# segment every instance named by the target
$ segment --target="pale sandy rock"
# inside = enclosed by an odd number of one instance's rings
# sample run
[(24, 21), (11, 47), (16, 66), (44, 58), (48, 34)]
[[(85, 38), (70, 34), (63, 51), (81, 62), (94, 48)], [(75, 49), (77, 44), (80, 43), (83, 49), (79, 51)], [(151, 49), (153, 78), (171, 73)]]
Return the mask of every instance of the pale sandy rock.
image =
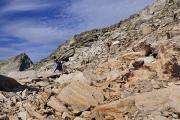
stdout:
[(164, 105), (169, 105), (174, 108), (178, 111), (180, 110), (179, 107), (180, 107), (179, 100), (179, 94), (176, 92), (180, 90), (180, 87), (178, 86), (172, 86), (164, 89), (163, 89), (147, 93), (145, 93), (141, 95), (137, 96), (135, 96), (136, 105), (139, 109), (147, 111), (155, 110), (160, 109), (160, 108), (166, 106)]
[(152, 30), (151, 26), (147, 24), (143, 24), (141, 27), (143, 36), (145, 36), (151, 33), (152, 31)]
[(16, 79), (20, 81), (26, 79), (30, 79), (37, 78), (37, 72), (33, 70), (30, 70), (26, 71), (20, 71), (22, 72), (18, 71), (14, 71), (9, 73), (8, 76)]
[(115, 71), (123, 69), (126, 65), (121, 62), (119, 62), (121, 61), (115, 58), (109, 58), (108, 61), (98, 65), (97, 69), (95, 71), (96, 75), (105, 75), (107, 78), (107, 73), (108, 75), (111, 70)]
[(51, 94), (51, 93), (44, 92), (40, 92), (36, 97), (38, 100), (42, 105), (47, 103), (49, 98)]
[(0, 101), (3, 100), (7, 99), (6, 98), (1, 92), (0, 94)]
[(143, 60), (144, 61), (144, 65), (148, 66), (149, 64), (153, 63), (156, 59), (152, 56), (147, 56), (149, 57), (140, 58), (136, 60)]
[(161, 116), (155, 116), (154, 115), (153, 120), (170, 120), (168, 118)]
[(35, 110), (37, 110), (36, 106), (31, 103), (28, 102), (26, 105), (26, 109), (30, 117), (35, 118), (38, 120), (47, 120), (46, 117), (47, 116), (44, 116), (38, 112)]
[(26, 120), (27, 118), (27, 111), (22, 111), (18, 113), (17, 114), (18, 118), (21, 118), (21, 120)]
[(97, 106), (99, 104), (103, 103), (104, 99), (104, 97), (101, 91), (97, 89), (86, 84), (79, 81), (73, 81), (73, 82), (63, 89), (59, 95), (56, 97), (60, 100), (67, 104), (76, 112), (83, 111), (87, 109), (92, 106)]
[(61, 113), (64, 112), (68, 111), (67, 110), (65, 106), (56, 98), (52, 96), (47, 103), (47, 105), (51, 107), (57, 111)]
[(175, 82), (175, 85), (180, 85), (180, 81), (176, 81), (178, 82)]
[(85, 118), (77, 117), (73, 120), (87, 120)]
[(64, 119), (70, 120), (73, 119), (73, 116), (66, 112), (63, 112), (62, 117)]
[(111, 34), (112, 39), (115, 39), (119, 37), (120, 35), (121, 37), (121, 33), (118, 32), (118, 31), (114, 31), (116, 32), (113, 32), (112, 36)]
[(134, 60), (141, 57), (145, 56), (145, 54), (141, 52), (131, 52), (124, 54), (122, 57), (123, 59), (128, 60)]
[(127, 98), (126, 100), (126, 98), (121, 100), (112, 102), (108, 104), (102, 105), (95, 108), (94, 112), (96, 113), (103, 114), (107, 116), (108, 115), (113, 116), (117, 119), (121, 119), (123, 120), (123, 114), (127, 112), (133, 113), (136, 110), (135, 101), (133, 97), (129, 98)]
[(165, 106), (169, 106), (173, 108), (175, 108), (176, 111), (179, 111), (180, 106), (179, 99), (180, 98), (178, 92), (180, 89), (180, 87), (178, 86), (172, 86), (167, 88), (141, 94), (138, 94), (134, 96), (132, 96), (109, 103), (110, 104), (101, 105), (95, 108), (94, 112), (97, 112), (101, 114), (110, 115), (114, 116), (116, 118), (122, 118), (123, 120), (123, 114), (127, 112), (132, 112), (134, 113), (137, 109), (141, 110), (145, 112), (158, 111), (162, 110)]
[(151, 6), (150, 7), (150, 13), (152, 14), (160, 12), (160, 10), (162, 10), (166, 4), (167, 0), (159, 0)]
[(91, 112), (92, 111), (86, 111), (82, 112), (81, 116), (84, 118), (86, 118), (90, 116)]
[(140, 95), (139, 95), (135, 97), (136, 105), (138, 109), (148, 111), (155, 110), (161, 107), (167, 103), (168, 103), (168, 98), (170, 95), (170, 90), (168, 89), (164, 89), (162, 90), (156, 91), (147, 93)]
[(47, 81), (39, 81), (41, 82), (37, 82), (36, 85), (38, 86), (45, 87), (49, 85), (49, 82)]
[(28, 89), (25, 89), (22, 93), (22, 98), (26, 98), (27, 97), (29, 92), (28, 93)]
[(150, 71), (149, 70), (145, 68), (143, 68), (133, 71), (128, 79), (131, 81), (136, 81), (145, 80), (154, 79), (152, 78), (156, 77), (156, 72)]
[(16, 96), (14, 96), (11, 98), (12, 102), (16, 104), (17, 100)]
[(116, 45), (120, 43), (120, 41), (115, 41), (111, 44), (114, 45)]
[(112, 80), (110, 81), (116, 80), (120, 78), (121, 74), (119, 71), (115, 70), (114, 71), (110, 71), (108, 75), (107, 76), (107, 80)]
[(156, 84), (154, 84), (151, 86), (155, 89), (160, 89), (161, 88), (160, 85)]
[(57, 79), (54, 81), (61, 83), (66, 82), (79, 81), (89, 84), (91, 83), (91, 79), (89, 75), (87, 73), (83, 72), (76, 72), (74, 73), (68, 74), (64, 74), (61, 76), (59, 76), (61, 77)]

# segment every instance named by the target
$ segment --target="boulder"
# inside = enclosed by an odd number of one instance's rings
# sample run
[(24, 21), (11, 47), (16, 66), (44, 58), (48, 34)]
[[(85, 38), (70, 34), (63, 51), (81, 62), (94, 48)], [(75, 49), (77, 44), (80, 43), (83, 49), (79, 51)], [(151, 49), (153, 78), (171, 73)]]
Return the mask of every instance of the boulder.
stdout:
[[(174, 108), (178, 113), (180, 110), (180, 96), (178, 92), (179, 90), (180, 92), (180, 87), (175, 85), (170, 86), (170, 87), (158, 90), (154, 90), (154, 91), (141, 94), (139, 94), (122, 99), (103, 105), (97, 106), (94, 110), (93, 112), (105, 116), (109, 115), (113, 116), (117, 119), (123, 119), (123, 115), (127, 113), (133, 113), (138, 110), (146, 112), (146, 113), (153, 114), (153, 112), (160, 112), (165, 108)], [(158, 116), (157, 118), (159, 118)]]
[(73, 81), (73, 82), (63, 89), (59, 95), (57, 97), (58, 99), (66, 104), (67, 104), (67, 106), (71, 107), (72, 111), (76, 113), (80, 112), (81, 111), (87, 110), (88, 108), (96, 106), (103, 103), (104, 99), (104, 97), (101, 91), (93, 87), (89, 86), (89, 85), (79, 81)]
[(67, 110), (65, 106), (56, 98), (52, 96), (47, 103), (47, 105), (51, 107), (57, 111), (61, 113), (63, 112), (67, 112)]
[[(127, 112), (134, 113), (136, 109), (134, 97), (127, 97), (129, 98), (121, 99), (122, 100), (112, 102), (108, 104), (102, 105), (99, 106), (95, 108), (93, 112), (95, 113), (93, 114), (98, 114), (103, 115), (105, 116), (102, 118), (100, 119), (105, 119), (104, 117), (107, 116), (115, 116), (113, 117), (117, 119), (121, 119), (123, 120), (123, 114)], [(99, 115), (95, 115), (96, 119), (98, 116)]]
[(64, 74), (61, 76), (59, 76), (61, 77), (57, 79), (54, 81), (61, 83), (65, 82), (78, 81), (76, 80), (89, 84), (91, 83), (91, 78), (87, 72), (80, 72), (78, 71), (70, 74)]
[(11, 78), (1, 75), (0, 76), (0, 90), (3, 91), (8, 91), (19, 90), (17, 89), (23, 86), (15, 80), (16, 79)]

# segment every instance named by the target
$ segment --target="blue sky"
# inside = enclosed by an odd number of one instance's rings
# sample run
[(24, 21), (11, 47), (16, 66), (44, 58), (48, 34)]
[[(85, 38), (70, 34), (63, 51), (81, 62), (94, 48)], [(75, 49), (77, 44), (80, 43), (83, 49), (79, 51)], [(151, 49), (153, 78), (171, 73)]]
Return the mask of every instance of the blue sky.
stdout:
[(105, 27), (118, 22), (123, 19), (127, 18), (131, 15), (135, 13), (154, 2), (154, 0), (0, 0), (0, 61), (16, 55), (20, 53), (25, 52), (29, 55), (34, 62), (36, 62), (41, 59), (47, 56), (51, 53), (62, 43), (66, 40), (70, 38), (75, 34), (88, 30), (95, 28), (100, 28)]

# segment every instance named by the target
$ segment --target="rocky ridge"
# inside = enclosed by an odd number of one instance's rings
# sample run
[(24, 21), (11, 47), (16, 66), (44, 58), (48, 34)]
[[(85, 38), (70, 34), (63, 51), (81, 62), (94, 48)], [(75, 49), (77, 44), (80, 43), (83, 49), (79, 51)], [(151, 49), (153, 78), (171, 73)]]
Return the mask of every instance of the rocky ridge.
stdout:
[[(36, 71), (17, 72), (9, 75), (17, 80), (20, 84), (24, 86), (22, 90), (11, 92), (1, 92), (0, 97), (0, 119), (6, 119), (15, 120), (19, 119), (26, 120), (74, 120), (180, 120), (180, 98), (179, 94), (180, 86), (180, 0), (157, 0), (154, 4), (146, 8), (142, 11), (126, 20), (107, 28), (85, 32), (75, 36), (57, 49), (58, 50), (35, 66)], [(52, 73), (52, 60), (59, 57), (64, 61), (65, 69), (64, 74), (60, 76)]]

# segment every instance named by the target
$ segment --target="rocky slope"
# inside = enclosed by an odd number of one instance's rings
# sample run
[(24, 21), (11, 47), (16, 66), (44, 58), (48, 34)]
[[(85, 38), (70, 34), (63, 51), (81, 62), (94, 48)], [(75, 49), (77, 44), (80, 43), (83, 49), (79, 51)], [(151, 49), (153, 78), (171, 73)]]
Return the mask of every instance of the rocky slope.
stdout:
[(4, 61), (0, 61), (0, 74), (8, 74), (9, 72), (16, 71), (23, 71), (29, 68), (33, 65), (33, 63), (29, 57), (24, 53), (23, 53), (21, 54), (20, 54), (16, 56)]
[[(139, 13), (126, 20), (107, 28), (85, 32), (75, 36), (64, 44), (59, 47), (55, 52), (35, 66), (34, 70), (13, 74), (10, 75), (24, 86), (22, 90), (11, 92), (6, 92), (2, 91), (0, 95), (0, 119), (6, 119), (15, 120), (19, 119), (26, 120), (85, 120), (180, 120), (180, 97), (179, 93), (180, 87), (180, 6), (180, 0), (157, 0), (154, 4), (148, 7)], [(53, 58), (54, 59), (59, 57), (64, 60), (65, 70), (63, 75), (59, 76), (52, 73)]]

